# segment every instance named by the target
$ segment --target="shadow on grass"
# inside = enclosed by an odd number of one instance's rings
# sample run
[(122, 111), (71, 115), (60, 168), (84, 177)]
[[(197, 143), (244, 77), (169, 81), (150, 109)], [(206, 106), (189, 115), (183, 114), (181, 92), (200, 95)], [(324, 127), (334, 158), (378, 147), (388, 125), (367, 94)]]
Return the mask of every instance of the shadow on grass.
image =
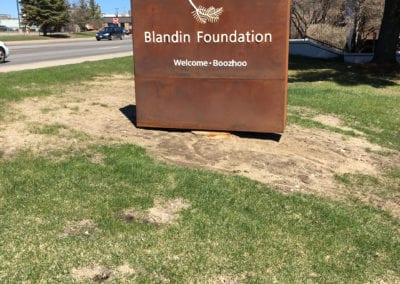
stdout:
[(70, 35), (66, 34), (60, 34), (56, 33), (54, 34), (47, 34), (46, 36), (42, 35), (45, 37), (60, 39), (65, 39), (70, 38)]
[(289, 82), (307, 82), (328, 81), (332, 81), (344, 86), (369, 85), (378, 88), (397, 85), (396, 80), (400, 80), (400, 64), (396, 66), (391, 65), (383, 66), (372, 64), (350, 64), (337, 60), (322, 60), (295, 56), (291, 56), (289, 62), (289, 70), (293, 72), (289, 72)]

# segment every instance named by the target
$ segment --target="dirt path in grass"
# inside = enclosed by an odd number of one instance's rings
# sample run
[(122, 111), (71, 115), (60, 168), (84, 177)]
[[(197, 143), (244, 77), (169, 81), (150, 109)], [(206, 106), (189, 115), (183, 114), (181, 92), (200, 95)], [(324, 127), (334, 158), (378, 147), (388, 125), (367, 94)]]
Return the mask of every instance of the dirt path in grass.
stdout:
[[(349, 188), (337, 182), (334, 175), (341, 175), (346, 173), (379, 176), (384, 169), (400, 163), (399, 152), (388, 155), (378, 154), (389, 150), (368, 142), (362, 136), (354, 138), (320, 129), (307, 129), (291, 124), (278, 142), (269, 135), (255, 134), (235, 134), (209, 135), (202, 133), (186, 131), (172, 131), (139, 129), (135, 127), (131, 120), (134, 116), (134, 83), (130, 76), (120, 76), (110, 80), (97, 79), (97, 81), (69, 88), (62, 94), (44, 98), (30, 98), (12, 105), (7, 119), (0, 123), (0, 151), (5, 159), (10, 158), (21, 149), (28, 149), (41, 154), (48, 154), (54, 151), (78, 151), (86, 149), (90, 144), (133, 143), (146, 148), (152, 157), (173, 164), (217, 171), (245, 176), (266, 183), (279, 190), (289, 193), (297, 192), (317, 194), (336, 199), (346, 199), (349, 195)], [(397, 199), (384, 198), (363, 189), (350, 192), (351, 195), (390, 211), (394, 215), (400, 218), (400, 205)], [(315, 120), (341, 129), (340, 118), (319, 115)], [(100, 162), (102, 157), (96, 157)]]

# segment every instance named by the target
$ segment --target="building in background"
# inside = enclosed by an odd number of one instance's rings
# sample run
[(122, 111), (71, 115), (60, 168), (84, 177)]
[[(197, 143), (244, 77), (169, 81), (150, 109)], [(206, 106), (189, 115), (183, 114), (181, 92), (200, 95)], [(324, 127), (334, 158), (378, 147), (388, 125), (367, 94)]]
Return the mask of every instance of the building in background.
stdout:
[(6, 14), (0, 14), (0, 32), (9, 31), (18, 31), (19, 29), (19, 23), (18, 19), (15, 19), (11, 17), (13, 16)]
[(113, 14), (103, 14), (101, 18), (104, 26), (119, 26), (130, 32), (131, 32), (132, 28), (132, 20), (129, 12), (128, 14), (124, 13), (121, 13), (117, 15)]
[(7, 14), (0, 14), (0, 20), (12, 19), (10, 18), (12, 18), (11, 15)]

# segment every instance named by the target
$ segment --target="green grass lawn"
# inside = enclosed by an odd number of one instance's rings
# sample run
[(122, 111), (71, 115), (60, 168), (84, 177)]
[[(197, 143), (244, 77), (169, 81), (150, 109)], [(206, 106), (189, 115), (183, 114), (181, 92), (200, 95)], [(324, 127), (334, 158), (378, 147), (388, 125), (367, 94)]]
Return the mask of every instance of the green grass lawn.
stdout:
[[(400, 151), (400, 70), (390, 74), (379, 74), (375, 69), (358, 66), (351, 66), (336, 62), (325, 62), (295, 58), (290, 62), (289, 83), (289, 105), (306, 107), (323, 113), (339, 115), (346, 124), (357, 130), (366, 133), (369, 139), (386, 147)], [(301, 119), (298, 114), (292, 113), (289, 117), (289, 121), (300, 123)], [(311, 122), (306, 120), (302, 123)]]
[[(387, 212), (356, 202), (347, 204), (325, 198), (298, 194), (287, 195), (273, 190), (267, 185), (241, 177), (175, 167), (152, 160), (143, 149), (134, 145), (94, 146), (80, 153), (66, 149), (62, 156), (39, 157), (26, 150), (10, 160), (0, 158), (0, 283), (41, 282), (49, 283), (98, 282), (105, 280), (111, 283), (261, 283), (284, 282), (337, 283), (396, 282), (400, 281), (400, 222)], [(294, 110), (289, 112), (289, 123), (322, 128), (295, 107), (300, 107), (317, 113), (337, 115), (350, 127), (366, 132), (367, 138), (396, 152), (400, 151), (399, 134), (399, 88), (397, 75), (385, 76), (368, 72), (363, 75), (341, 63), (316, 61), (294, 58), (290, 65), (289, 104)], [(112, 64), (112, 72), (123, 74), (132, 72), (132, 57), (45, 69), (0, 74), (0, 100), (3, 114), (7, 104), (31, 96), (43, 96), (61, 93), (70, 85), (107, 74), (108, 66)], [(338, 176), (338, 182), (345, 184), (352, 190), (358, 190), (365, 185), (378, 187), (398, 203), (400, 169), (389, 169), (383, 177)], [(179, 217), (173, 224), (157, 222), (147, 216), (154, 207), (162, 208), (177, 200), (183, 201), (186, 205), (175, 212)], [(58, 136), (59, 126), (31, 129), (47, 135)]]
[[(28, 97), (35, 97), (46, 96), (54, 94), (58, 94), (64, 92), (68, 85), (77, 84), (84, 81), (89, 81), (98, 76), (106, 76), (112, 73), (116, 74), (133, 73), (133, 68), (132, 57), (126, 58), (119, 58), (108, 60), (89, 62), (82, 64), (67, 65), (53, 68), (44, 68), (33, 71), (20, 71), (16, 72), (0, 73), (0, 119), (6, 111), (6, 103), (22, 99)], [(110, 65), (115, 65), (119, 68), (109, 68)]]
[[(113, 269), (128, 263), (137, 273), (126, 277), (150, 283), (162, 277), (178, 283), (200, 280), (205, 281), (223, 276), (248, 282), (270, 282), (275, 279), (285, 282), (362, 282), (399, 276), (399, 222), (378, 211), (366, 206), (349, 206), (310, 196), (280, 194), (271, 190), (266, 186), (248, 179), (166, 166), (149, 159), (141, 148), (126, 144), (125, 146), (96, 148), (87, 153), (58, 162), (32, 156), (28, 153), (23, 153), (13, 160), (0, 162), (1, 185), (0, 218), (1, 230), (0, 279), (13, 282), (29, 280), (33, 282), (48, 281), (70, 282), (72, 269), (96, 264)], [(181, 197), (191, 206), (181, 212), (179, 221), (172, 225), (124, 221), (119, 215), (129, 207), (142, 212), (153, 206), (156, 200), (173, 200)], [(69, 222), (91, 219), (96, 226), (90, 226), (65, 237)], [(90, 156), (99, 153), (105, 158), (102, 164), (90, 162)]]

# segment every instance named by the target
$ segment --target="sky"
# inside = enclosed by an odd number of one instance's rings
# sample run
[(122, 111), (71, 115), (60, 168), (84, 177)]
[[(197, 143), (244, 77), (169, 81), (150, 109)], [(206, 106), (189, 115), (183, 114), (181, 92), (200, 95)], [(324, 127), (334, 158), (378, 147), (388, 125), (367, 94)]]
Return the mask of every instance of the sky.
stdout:
[[(125, 12), (127, 14), (130, 10), (130, 0), (95, 0), (96, 3), (100, 5), (102, 13), (109, 14), (115, 14), (118, 8), (118, 14)], [(0, 14), (10, 14), (12, 17), (17, 18), (18, 14), (17, 9), (17, 0), (0, 0)], [(70, 3), (77, 1), (78, 0), (69, 0)]]

